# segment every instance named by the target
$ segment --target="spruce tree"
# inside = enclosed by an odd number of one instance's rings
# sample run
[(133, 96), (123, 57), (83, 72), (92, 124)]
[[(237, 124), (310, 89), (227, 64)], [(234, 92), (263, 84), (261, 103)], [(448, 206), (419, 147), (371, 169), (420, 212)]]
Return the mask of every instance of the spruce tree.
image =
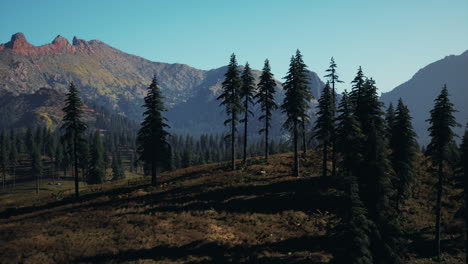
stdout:
[(244, 138), (243, 147), (243, 163), (246, 164), (247, 153), (248, 131), (248, 117), (254, 115), (252, 111), (250, 106), (254, 104), (253, 98), (254, 98), (255, 87), (254, 78), (251, 71), (248, 61), (244, 68), (243, 72), (241, 76), (241, 80), (242, 84), (240, 90), (240, 96), (243, 103), (244, 118), (239, 121), (244, 124), (244, 131), (243, 140)]
[[(395, 184), (397, 188), (395, 203), (397, 210), (399, 210), (402, 200), (406, 198), (410, 189), (410, 185), (413, 181), (415, 177), (415, 163), (417, 148), (416, 137), (416, 133), (414, 132), (409, 111), (406, 105), (404, 105), (402, 100), (400, 97), (392, 122), (388, 118), (386, 123), (391, 125), (391, 129), (390, 144), (392, 165), (396, 175)], [(387, 111), (387, 119), (389, 116)]]
[(305, 104), (303, 105), (304, 109), (300, 116), (300, 122), (302, 138), (302, 147), (304, 157), (307, 152), (307, 140), (306, 136), (307, 132), (306, 126), (310, 121), (310, 117), (308, 113), (310, 106), (310, 102), (313, 98), (309, 84), (308, 71), (307, 66), (303, 61), (301, 52), (297, 49), (294, 60), (295, 66), (295, 75), (294, 82), (297, 87), (301, 92)]
[(437, 188), (436, 213), (435, 230), (435, 240), (436, 254), (440, 260), (440, 243), (441, 233), (440, 235), (441, 221), (442, 195), (444, 176), (443, 169), (444, 161), (447, 161), (447, 157), (449, 146), (453, 143), (453, 139), (456, 135), (452, 130), (453, 127), (459, 126), (452, 113), (457, 112), (450, 101), (447, 87), (445, 84), (440, 94), (434, 101), (435, 102), (434, 107), (430, 112), (430, 119), (427, 120), (431, 126), (428, 129), (431, 139), (426, 151), (437, 168), (437, 175), (438, 179)]
[(256, 101), (260, 106), (261, 114), (258, 121), (264, 121), (264, 125), (262, 129), (260, 129), (259, 133), (264, 133), (265, 153), (264, 152), (266, 162), (268, 162), (269, 152), (269, 133), (271, 126), (271, 122), (272, 112), (278, 108), (278, 107), (274, 100), (276, 83), (271, 72), (270, 64), (268, 59), (266, 59), (264, 65), (258, 86), (258, 92), (255, 96)]
[(349, 187), (349, 192), (348, 194), (350, 202), (350, 215), (348, 225), (349, 234), (348, 245), (349, 245), (348, 252), (348, 258), (346, 262), (354, 264), (375, 264), (371, 248), (372, 244), (371, 237), (372, 239), (372, 233), (375, 228), (373, 222), (369, 219), (367, 211), (359, 196), (359, 186), (356, 177), (349, 175), (345, 177), (347, 179)]
[(140, 156), (140, 160), (144, 161), (144, 166), (151, 169), (151, 181), (153, 186), (156, 186), (157, 182), (157, 177), (161, 169), (166, 169), (169, 167), (171, 156), (171, 148), (168, 142), (169, 133), (165, 130), (170, 127), (166, 124), (167, 120), (162, 113), (167, 111), (162, 100), (163, 98), (156, 77), (154, 77), (151, 84), (148, 88), (143, 107), (145, 108), (144, 119), (139, 130), (137, 140), (138, 148), (138, 152)]
[(391, 198), (394, 194), (394, 187), (391, 180), (395, 178), (394, 173), (389, 157), (388, 142), (385, 135), (386, 127), (385, 121), (383, 117), (382, 104), (379, 100), (374, 80), (368, 78), (359, 90), (359, 95), (356, 101), (354, 114), (359, 122), (363, 137), (362, 161), (359, 167), (359, 173), (355, 174), (358, 178), (359, 188), (361, 195), (361, 199), (368, 211), (369, 217), (376, 226), (373, 237), (373, 252), (374, 260), (377, 264), (385, 260), (385, 263), (401, 263), (400, 254), (402, 254), (402, 237), (397, 214), (394, 207), (390, 202)]
[(91, 145), (90, 164), (88, 175), (88, 184), (98, 184), (103, 182), (105, 178), (104, 155), (104, 148), (101, 142), (101, 137), (99, 131), (96, 131), (93, 140), (93, 144)]
[(361, 96), (361, 92), (363, 88), (366, 78), (363, 73), (361, 66), (359, 66), (357, 73), (355, 77), (351, 83), (352, 85), (352, 89), (350, 93), (350, 99), (352, 103), (355, 108), (359, 105)]
[(228, 117), (228, 119), (224, 121), (224, 125), (230, 125), (230, 133), (228, 136), (231, 142), (231, 169), (234, 170), (236, 169), (235, 159), (236, 157), (236, 141), (235, 141), (237, 129), (238, 117), (239, 114), (243, 109), (240, 98), (240, 94), (241, 80), (239, 76), (238, 66), (236, 59), (235, 54), (232, 54), (230, 60), (227, 71), (225, 74), (225, 79), (222, 84), (223, 92), (218, 96), (217, 100), (221, 100), (220, 106), (225, 106), (226, 113)]
[[(285, 96), (282, 106), (281, 104), (282, 112), (286, 114), (286, 120), (282, 127), (290, 131), (293, 144), (294, 154), (293, 176), (300, 176), (299, 168), (298, 145), (299, 135), (299, 131), (301, 127), (305, 128), (305, 123), (308, 116), (307, 111), (310, 107), (309, 102), (311, 96), (306, 84), (306, 78), (304, 75), (305, 66), (298, 62), (298, 58), (301, 52), (297, 51), (296, 56), (291, 57), (290, 66), (287, 75), (284, 77), (285, 81), (283, 85), (285, 92)], [(305, 147), (304, 143), (302, 147)]]
[(364, 135), (360, 129), (360, 125), (354, 115), (352, 103), (346, 91), (342, 94), (342, 98), (338, 108), (337, 124), (336, 131), (337, 143), (336, 141), (337, 150), (341, 155), (342, 157), (340, 165), (341, 170), (345, 172), (346, 175), (359, 175), (361, 163), (362, 163), (364, 146), (363, 145)]
[(334, 111), (332, 90), (330, 88), (329, 82), (327, 82), (322, 92), (322, 95), (319, 100), (316, 124), (315, 124), (313, 137), (318, 139), (322, 147), (323, 152), (322, 163), (322, 176), (327, 177), (327, 170), (328, 152), (327, 152), (331, 142), (334, 129)]
[(87, 128), (87, 125), (82, 121), (83, 109), (83, 104), (79, 96), (78, 91), (73, 82), (70, 83), (69, 92), (66, 94), (65, 107), (62, 109), (64, 113), (63, 122), (61, 129), (64, 133), (62, 139), (65, 143), (66, 141), (70, 142), (71, 147), (71, 151), (70, 151), (73, 162), (74, 167), (75, 193), (76, 197), (79, 197), (79, 177), (78, 173), (79, 165), (79, 148), (80, 144), (84, 141), (83, 135)]
[[(332, 93), (332, 103), (333, 101), (332, 110), (332, 115), (334, 119), (336, 116), (336, 106), (337, 102), (336, 95), (337, 95), (335, 87), (337, 83), (344, 83), (339, 78), (338, 74), (336, 72), (337, 65), (335, 62), (333, 56), (331, 59), (329, 68), (325, 71), (329, 73), (323, 77), (329, 78), (329, 83), (331, 83)], [(334, 128), (333, 128), (331, 137), (332, 149), (332, 177), (336, 176), (337, 157), (336, 144), (335, 125), (335, 121), (333, 121)]]

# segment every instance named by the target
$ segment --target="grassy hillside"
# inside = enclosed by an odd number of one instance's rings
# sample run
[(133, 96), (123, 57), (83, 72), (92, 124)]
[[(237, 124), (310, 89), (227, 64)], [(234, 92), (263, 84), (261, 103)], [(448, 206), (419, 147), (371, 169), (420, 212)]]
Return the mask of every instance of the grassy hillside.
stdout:
[[(42, 190), (39, 196), (32, 194), (32, 190), (19, 191), (15, 194), (0, 193), (0, 209), (13, 204), (19, 206), (15, 212), (0, 212), (0, 263), (115, 263), (227, 263), (330, 263), (337, 259), (346, 249), (341, 235), (348, 208), (348, 202), (343, 192), (340, 179), (324, 178), (317, 175), (321, 163), (318, 156), (313, 153), (301, 162), (304, 166), (303, 176), (298, 178), (289, 176), (292, 158), (290, 154), (273, 155), (269, 165), (264, 165), (259, 158), (250, 159), (248, 167), (236, 172), (225, 171), (225, 164), (204, 165), (163, 174), (158, 187), (149, 186), (149, 179), (137, 178), (96, 187), (84, 187), (83, 196), (78, 201), (71, 198), (72, 190), (66, 191), (64, 200), (56, 200), (53, 195), (57, 189)], [(415, 194), (404, 208), (406, 222), (405, 229), (411, 242), (408, 246), (408, 263), (432, 263), (429, 256), (434, 216), (431, 210), (434, 181), (422, 170), (421, 175), (414, 188)], [(462, 263), (462, 241), (460, 237), (462, 223), (456, 214), (462, 204), (454, 199), (459, 190), (450, 184), (447, 189), (443, 219), (445, 238), (443, 242), (445, 263)]]

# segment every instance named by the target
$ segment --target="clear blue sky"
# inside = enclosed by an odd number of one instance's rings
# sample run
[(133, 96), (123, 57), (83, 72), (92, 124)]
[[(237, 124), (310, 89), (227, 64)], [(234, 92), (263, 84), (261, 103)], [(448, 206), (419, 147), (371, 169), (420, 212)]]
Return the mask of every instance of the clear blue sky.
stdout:
[(359, 65), (363, 67), (365, 74), (374, 78), (381, 91), (387, 91), (410, 78), (418, 70), (427, 64), (451, 54), (459, 54), (468, 49), (468, 0), (381, 0), (326, 1), (300, 0), (278, 1), (272, 0), (228, 1), (212, 0), (123, 1), (85, 0), (76, 1), (50, 0), (32, 1), (20, 0), (10, 1), (2, 0), (0, 12), (0, 44), (9, 41), (11, 35), (17, 32), (23, 32), (32, 44), (39, 45), (51, 42), (58, 33), (71, 40), (74, 35), (87, 40), (99, 39), (123, 51), (155, 61), (174, 63), (184, 63), (200, 69), (212, 69), (227, 64), (231, 53), (235, 52), (241, 65), (247, 61), (256, 69), (261, 69), (265, 58), (269, 58), (276, 77), (281, 79), (287, 71), (289, 60), (297, 48), (301, 50), (310, 69), (323, 76), (332, 55), (336, 58), (343, 83), (339, 90), (347, 88)]

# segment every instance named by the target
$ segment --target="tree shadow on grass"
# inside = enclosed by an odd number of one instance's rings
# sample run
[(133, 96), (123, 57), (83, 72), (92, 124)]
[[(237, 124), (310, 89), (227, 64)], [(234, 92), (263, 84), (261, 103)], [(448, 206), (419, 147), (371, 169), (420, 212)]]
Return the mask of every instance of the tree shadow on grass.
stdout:
[[(125, 262), (145, 259), (179, 261), (185, 261), (185, 263), (327, 263), (323, 256), (324, 252), (331, 254), (330, 249), (332, 249), (332, 241), (326, 237), (305, 237), (294, 238), (276, 242), (257, 245), (241, 245), (231, 246), (200, 240), (178, 247), (173, 247), (165, 245), (147, 249), (130, 250), (113, 254), (104, 254), (79, 259), (75, 262), (82, 263)], [(319, 254), (306, 254), (309, 252), (322, 252)], [(293, 254), (296, 252), (305, 252), (305, 254)]]

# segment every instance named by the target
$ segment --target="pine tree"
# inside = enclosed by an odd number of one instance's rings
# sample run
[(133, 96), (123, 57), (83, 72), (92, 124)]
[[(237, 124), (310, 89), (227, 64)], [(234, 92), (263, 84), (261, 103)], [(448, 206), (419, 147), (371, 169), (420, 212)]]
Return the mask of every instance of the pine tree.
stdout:
[(99, 131), (96, 131), (94, 135), (92, 147), (90, 156), (91, 156), (89, 169), (88, 176), (88, 184), (98, 184), (103, 182), (105, 178), (104, 157), (104, 148), (101, 142), (101, 137)]
[(268, 162), (269, 152), (269, 131), (271, 126), (271, 122), (272, 112), (278, 108), (278, 107), (274, 100), (276, 83), (271, 72), (270, 64), (268, 59), (266, 59), (264, 65), (258, 86), (258, 92), (255, 96), (256, 102), (260, 104), (261, 116), (259, 117), (259, 121), (264, 121), (264, 126), (258, 133), (264, 133), (265, 149), (265, 154), (264, 152), (266, 162)]
[(354, 113), (359, 123), (363, 136), (362, 162), (359, 166), (357, 174), (361, 199), (368, 211), (369, 218), (376, 226), (373, 237), (373, 252), (374, 260), (378, 263), (384, 260), (388, 263), (401, 263), (400, 256), (403, 244), (400, 227), (398, 220), (398, 216), (390, 201), (394, 194), (394, 187), (391, 181), (395, 176), (389, 157), (388, 146), (388, 142), (385, 135), (386, 127), (385, 121), (383, 117), (382, 104), (379, 100), (374, 80), (368, 78), (359, 90), (359, 95), (355, 101)]
[(395, 201), (397, 210), (399, 210), (402, 200), (406, 198), (410, 189), (410, 185), (413, 181), (415, 177), (415, 161), (417, 148), (416, 137), (411, 121), (411, 117), (409, 113), (409, 109), (403, 103), (402, 99), (399, 99), (397, 108), (393, 118), (393, 120), (388, 119), (389, 116), (387, 111), (387, 124), (391, 124), (390, 148), (392, 151), (391, 158), (396, 177), (396, 181), (397, 192)]
[(137, 139), (138, 149), (140, 160), (144, 161), (144, 166), (151, 169), (152, 185), (156, 187), (157, 181), (157, 177), (161, 169), (166, 169), (170, 166), (171, 148), (168, 142), (169, 133), (165, 130), (170, 127), (166, 124), (167, 120), (162, 113), (167, 111), (162, 100), (163, 98), (156, 77), (154, 77), (151, 84), (148, 88), (147, 96), (144, 99), (144, 106), (146, 109), (144, 113), (144, 119), (139, 130)]
[(371, 248), (372, 244), (371, 239), (373, 230), (375, 229), (374, 224), (368, 217), (368, 213), (361, 200), (359, 194), (359, 187), (355, 176), (346, 176), (349, 187), (349, 193), (348, 193), (351, 206), (350, 210), (349, 229), (349, 240), (348, 244), (350, 248), (348, 248), (349, 255), (346, 261), (353, 264), (370, 264), (374, 263)]
[[(344, 83), (339, 78), (338, 74), (336, 72), (337, 65), (335, 62), (333, 56), (331, 59), (329, 68), (325, 71), (329, 73), (323, 77), (329, 78), (329, 83), (331, 83), (332, 93), (332, 117), (336, 119), (336, 106), (337, 102), (336, 95), (336, 89), (335, 87), (337, 83)], [(333, 128), (331, 137), (332, 149), (332, 177), (336, 176), (337, 156), (336, 145), (335, 124), (335, 120), (333, 120), (333, 124), (334, 128)]]
[(337, 151), (341, 154), (342, 158), (340, 166), (343, 171), (350, 175), (359, 175), (360, 166), (363, 156), (363, 145), (364, 135), (360, 129), (360, 125), (353, 113), (353, 106), (346, 90), (342, 95), (342, 98), (338, 108), (337, 125), (336, 131), (337, 141)]
[[(299, 51), (291, 59), (290, 66), (287, 74), (284, 78), (286, 82), (282, 85), (285, 91), (285, 96), (282, 106), (281, 104), (282, 112), (286, 114), (287, 118), (283, 126), (284, 128), (289, 130), (291, 134), (293, 144), (294, 154), (293, 176), (300, 176), (299, 168), (298, 145), (300, 125), (305, 128), (306, 119), (308, 116), (307, 111), (309, 108), (309, 101), (311, 96), (306, 84), (306, 79), (304, 75), (305, 66), (298, 63), (298, 54), (300, 55)], [(305, 147), (304, 143), (302, 147)]]
[(365, 78), (366, 78), (363, 73), (361, 66), (359, 66), (357, 73), (355, 77), (351, 83), (352, 83), (352, 89), (349, 96), (352, 103), (355, 109), (358, 105), (359, 105), (361, 96), (361, 92), (363, 88), (365, 82)]
[(247, 61), (241, 76), (241, 82), (242, 84), (240, 90), (240, 97), (242, 101), (243, 99), (243, 104), (244, 118), (239, 121), (244, 124), (244, 129), (243, 162), (245, 165), (247, 156), (248, 128), (248, 117), (254, 115), (249, 106), (254, 104), (253, 98), (254, 98), (255, 87), (254, 78), (252, 75), (250, 67)]
[(41, 176), (43, 172), (42, 162), (42, 158), (39, 151), (38, 147), (34, 144), (32, 149), (31, 152), (31, 161), (32, 159), (31, 173), (35, 179), (36, 193), (37, 195), (39, 191), (39, 179)]
[(329, 82), (327, 82), (322, 92), (322, 95), (319, 100), (317, 117), (316, 124), (314, 128), (314, 138), (318, 139), (321, 144), (323, 152), (322, 165), (322, 176), (327, 177), (327, 172), (328, 148), (331, 142), (334, 129), (334, 114), (333, 97), (332, 92), (330, 88)]
[(60, 129), (64, 132), (62, 140), (70, 142), (71, 148), (71, 153), (74, 165), (75, 191), (76, 197), (79, 197), (79, 177), (78, 173), (79, 165), (79, 147), (83, 140), (83, 135), (87, 128), (87, 125), (82, 121), (83, 109), (82, 111), (83, 104), (78, 94), (78, 91), (73, 82), (71, 82), (65, 103), (65, 107), (62, 109), (65, 114), (63, 118), (63, 123)]
[(183, 152), (181, 164), (182, 168), (187, 168), (192, 166), (193, 164), (193, 154), (190, 148), (185, 148)]
[(223, 90), (220, 96), (218, 96), (217, 100), (221, 100), (220, 106), (221, 105), (225, 106), (226, 113), (229, 118), (224, 122), (224, 126), (230, 124), (230, 128), (231, 130), (228, 136), (231, 141), (231, 169), (234, 170), (236, 169), (235, 159), (236, 157), (236, 143), (235, 139), (236, 137), (238, 117), (239, 113), (243, 110), (243, 106), (241, 105), (240, 96), (241, 78), (240, 80), (239, 74), (238, 67), (236, 59), (235, 54), (232, 54), (230, 60), (227, 71), (225, 75), (225, 79), (222, 84)]
[(427, 148), (427, 153), (431, 158), (433, 162), (437, 167), (438, 182), (437, 187), (436, 216), (435, 231), (435, 239), (436, 253), (440, 260), (440, 238), (441, 216), (443, 181), (444, 180), (443, 167), (444, 161), (447, 161), (447, 155), (449, 146), (453, 143), (453, 139), (456, 135), (452, 130), (453, 127), (459, 126), (452, 113), (457, 112), (450, 101), (447, 87), (445, 84), (440, 94), (434, 101), (435, 103), (434, 107), (430, 112), (430, 119), (426, 120), (429, 122), (430, 126), (428, 130), (430, 134), (431, 140)]
[(34, 145), (34, 137), (32, 131), (32, 129), (28, 127), (26, 131), (24, 140), (26, 148), (29, 151), (31, 151)]
[(294, 59), (295, 67), (295, 84), (301, 92), (304, 102), (305, 100), (304, 106), (303, 104), (304, 109), (301, 114), (300, 119), (300, 123), (301, 127), (303, 156), (305, 156), (307, 152), (307, 140), (306, 135), (307, 131), (306, 126), (310, 121), (310, 117), (308, 113), (310, 106), (310, 102), (313, 98), (309, 85), (309, 81), (307, 65), (303, 62), (302, 55), (298, 49)]

